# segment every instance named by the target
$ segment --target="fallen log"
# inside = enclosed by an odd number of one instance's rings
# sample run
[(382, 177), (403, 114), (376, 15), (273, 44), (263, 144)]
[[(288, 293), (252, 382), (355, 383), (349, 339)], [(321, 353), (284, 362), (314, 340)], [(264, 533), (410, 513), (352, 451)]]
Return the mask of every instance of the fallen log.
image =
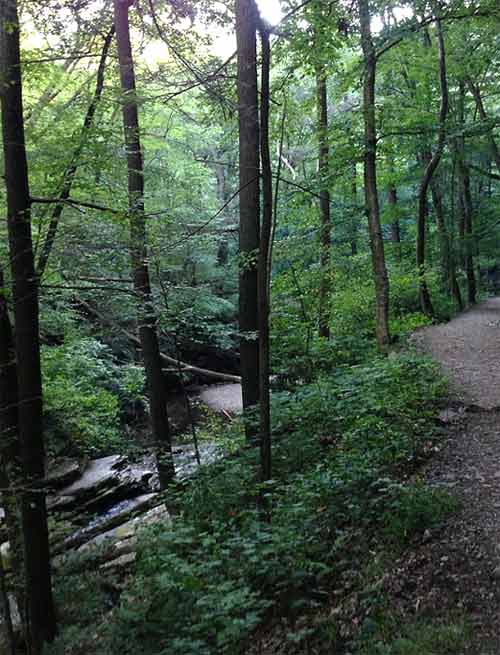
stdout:
[[(161, 360), (168, 364), (175, 365), (176, 367), (180, 366), (182, 370), (190, 372), (209, 378), (235, 383), (241, 383), (241, 377), (239, 376), (194, 366), (170, 356), (160, 353)], [(86, 301), (78, 296), (78, 302), (102, 324), (110, 326), (117, 329), (129, 339), (135, 345), (140, 347), (140, 342), (139, 338), (115, 322), (106, 318)]]

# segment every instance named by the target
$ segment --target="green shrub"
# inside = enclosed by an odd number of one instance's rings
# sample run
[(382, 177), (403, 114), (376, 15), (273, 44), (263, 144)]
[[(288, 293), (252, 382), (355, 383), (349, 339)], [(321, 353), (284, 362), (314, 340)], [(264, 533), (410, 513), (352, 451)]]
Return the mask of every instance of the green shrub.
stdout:
[(138, 397), (144, 384), (142, 372), (133, 367), (120, 368), (114, 361), (108, 348), (92, 338), (81, 338), (62, 345), (42, 348), (42, 366), (44, 390), (44, 411), (49, 450), (56, 454), (64, 452), (74, 454), (87, 454), (92, 456), (120, 451), (127, 447), (122, 435), (121, 409), (123, 404)]
[(457, 509), (458, 503), (457, 499), (445, 490), (426, 486), (419, 484), (412, 486), (403, 486), (399, 484), (391, 484), (387, 490), (387, 496), (384, 500), (385, 507), (381, 514), (381, 521), (384, 538), (390, 543), (398, 547), (404, 547), (418, 534), (423, 533), (425, 529), (430, 528), (438, 524), (453, 511)]
[[(141, 652), (147, 655), (242, 653), (257, 626), (270, 615), (292, 617), (319, 604), (334, 586), (339, 561), (360, 558), (371, 549), (400, 543), (443, 518), (446, 500), (422, 488), (415, 489), (399, 484), (397, 475), (416, 464), (432, 433), (433, 407), (444, 387), (432, 363), (413, 356), (401, 356), (340, 370), (334, 378), (324, 377), (291, 393), (278, 394), (274, 402), (274, 479), (265, 485), (258, 484), (258, 453), (253, 449), (242, 450), (230, 459), (202, 468), (181, 493), (168, 498), (175, 517), (172, 524), (159, 524), (143, 533), (135, 573), (127, 582), (119, 606), (100, 628), (95, 653), (110, 655)], [(357, 534), (363, 534), (363, 542), (354, 547)], [(304, 637), (294, 633), (291, 640)]]
[[(355, 651), (356, 655), (455, 655), (463, 650), (471, 638), (471, 631), (469, 623), (460, 616), (454, 623), (444, 623), (425, 621), (417, 621), (413, 623), (406, 623), (399, 621), (394, 616), (386, 620), (385, 631), (389, 633), (384, 636), (380, 634), (381, 625), (372, 619), (365, 621), (362, 630), (362, 635), (358, 641), (358, 647)], [(390, 629), (386, 630), (389, 623)]]

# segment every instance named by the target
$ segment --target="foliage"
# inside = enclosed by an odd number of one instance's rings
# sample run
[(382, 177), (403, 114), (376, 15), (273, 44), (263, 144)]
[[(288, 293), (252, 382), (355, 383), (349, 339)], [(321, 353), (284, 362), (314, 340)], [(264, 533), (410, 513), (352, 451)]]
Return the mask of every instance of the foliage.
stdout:
[(383, 615), (378, 620), (368, 619), (363, 626), (356, 651), (356, 655), (453, 655), (463, 649), (467, 644), (471, 635), (471, 628), (469, 622), (460, 616), (452, 623), (427, 622), (422, 620), (414, 623), (399, 622), (397, 616)]
[(80, 338), (62, 345), (42, 348), (42, 360), (46, 425), (48, 436), (48, 449), (54, 454), (66, 453), (96, 455), (107, 454), (126, 449), (127, 445), (122, 436), (124, 425), (122, 409), (136, 400), (143, 398), (144, 378), (142, 369), (133, 366), (119, 367), (113, 359), (109, 348), (92, 338)]
[[(433, 408), (444, 388), (432, 363), (414, 356), (401, 356), (343, 370), (339, 375), (276, 397), (275, 410), (275, 479), (262, 487), (255, 483), (256, 453), (251, 449), (218, 464), (206, 466), (170, 504), (176, 520), (166, 529), (162, 523), (144, 532), (135, 573), (127, 582), (120, 604), (100, 629), (96, 653), (135, 653), (139, 647), (145, 654), (233, 653), (244, 647), (256, 627), (271, 613), (291, 617), (328, 599), (327, 589), (335, 584), (337, 561), (361, 556), (367, 548), (401, 547), (451, 510), (454, 504), (420, 486), (412, 487), (397, 481), (427, 452), (433, 431)], [(262, 521), (262, 512), (269, 514), (269, 521)]]

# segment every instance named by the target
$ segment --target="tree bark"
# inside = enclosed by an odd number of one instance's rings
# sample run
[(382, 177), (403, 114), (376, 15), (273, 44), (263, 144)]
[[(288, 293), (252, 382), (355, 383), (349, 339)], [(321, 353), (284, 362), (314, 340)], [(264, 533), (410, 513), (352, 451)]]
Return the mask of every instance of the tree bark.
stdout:
[(446, 66), (446, 56), (441, 22), (438, 18), (436, 22), (438, 43), (439, 59), (440, 93), (441, 97), (440, 106), (438, 140), (435, 151), (432, 155), (426, 166), (419, 189), (418, 196), (416, 260), (419, 282), (419, 295), (422, 312), (431, 317), (434, 313), (425, 275), (425, 252), (426, 222), (428, 210), (427, 201), (427, 192), (434, 174), (439, 164), (445, 147), (446, 129), (445, 123), (449, 105)]
[(94, 95), (87, 111), (81, 131), (79, 142), (73, 154), (70, 164), (66, 169), (63, 178), (62, 188), (59, 195), (61, 202), (57, 203), (53, 209), (47, 232), (37, 264), (36, 270), (38, 278), (42, 279), (55, 240), (60, 219), (65, 205), (64, 201), (69, 198), (81, 155), (94, 121), (96, 110), (101, 98), (104, 86), (104, 75), (106, 62), (115, 29), (112, 25), (105, 38), (98, 69)]
[(353, 256), (357, 255), (358, 251), (357, 235), (358, 231), (358, 218), (357, 214), (358, 210), (357, 203), (357, 167), (356, 162), (353, 162), (352, 167), (351, 189), (352, 207), (352, 211), (350, 223), (350, 239), (351, 255)]
[(318, 145), (318, 168), (320, 188), (319, 194), (320, 218), (320, 282), (318, 303), (319, 307), (319, 336), (328, 339), (330, 335), (329, 324), (329, 289), (331, 246), (331, 225), (329, 179), (329, 153), (328, 130), (328, 112), (326, 74), (323, 66), (319, 63), (316, 67), (316, 90)]
[(469, 304), (475, 304), (476, 300), (476, 284), (474, 268), (473, 247), (473, 206), (470, 185), (470, 179), (468, 167), (465, 158), (465, 139), (463, 133), (465, 122), (465, 86), (463, 82), (459, 82), (458, 110), (458, 118), (461, 135), (456, 139), (457, 165), (461, 210), (463, 219), (465, 268), (467, 280), (468, 298)]
[(377, 142), (375, 108), (376, 55), (371, 33), (369, 4), (367, 0), (358, 0), (361, 31), (361, 42), (364, 60), (363, 106), (364, 124), (364, 170), (365, 198), (371, 250), (376, 300), (376, 333), (379, 350), (384, 353), (387, 349), (390, 341), (389, 324), (389, 280), (385, 260), (384, 245), (381, 226), (377, 181)]
[(11, 555), (11, 563), (14, 581), (14, 591), (20, 610), (24, 612), (23, 565), (23, 544), (22, 540), (19, 503), (14, 491), (10, 491), (10, 487), (22, 484), (22, 467), (20, 453), (18, 415), (18, 393), (15, 348), (4, 283), (3, 269), (0, 265), (0, 440), (0, 485), (4, 490), (2, 494), (2, 503), (5, 513), (5, 520)]
[(17, 382), (19, 406), (18, 418), (19, 434), (25, 489), (21, 495), (21, 507), (24, 550), (27, 636), (28, 650), (31, 655), (39, 655), (44, 643), (52, 641), (56, 633), (56, 624), (52, 592), (50, 558), (45, 494), (31, 488), (44, 478), (44, 451), (42, 417), (42, 389), (39, 342), (39, 310), (31, 232), (30, 196), (24, 131), (19, 26), (16, 0), (10, 0), (1, 4), (1, 76), (6, 81), (1, 96), (4, 162), (7, 198), (8, 228), (14, 309)]
[[(258, 11), (254, 0), (236, 0), (237, 74), (239, 137), (239, 211), (240, 215), (239, 236), (240, 269), (239, 276), (239, 317), (241, 372), (244, 412), (259, 403), (259, 347), (257, 335), (258, 325), (258, 282), (257, 261), (259, 249), (260, 231), (259, 220), (260, 212), (259, 189), (259, 131), (256, 37), (258, 22)], [(246, 430), (247, 439), (253, 441), (256, 432), (247, 423)]]
[(150, 282), (146, 237), (146, 225), (144, 205), (144, 182), (143, 159), (140, 137), (134, 66), (130, 39), (129, 12), (130, 0), (114, 0), (114, 12), (122, 93), (122, 107), (125, 142), (127, 157), (130, 230), (130, 246), (134, 288), (138, 299), (138, 326), (150, 405), (152, 433), (156, 449), (156, 456), (160, 485), (164, 488), (171, 483), (175, 475), (166, 405), (165, 388), (156, 325), (157, 321), (153, 304)]
[[(452, 240), (450, 232), (446, 225), (441, 188), (438, 181), (435, 176), (430, 182), (432, 201), (436, 218), (436, 223), (440, 241), (441, 266), (443, 274), (443, 282), (446, 289), (454, 300), (459, 310), (463, 310), (463, 302), (461, 292), (456, 275), (456, 268), (455, 259), (452, 246)], [(431, 157), (431, 153), (429, 153), (429, 158)]]
[[(395, 247), (396, 260), (400, 263), (402, 259), (400, 225), (398, 219), (394, 219), (391, 223), (390, 227), (391, 231), (391, 240)], [(396, 210), (398, 201), (397, 194), (397, 188), (392, 180), (388, 188), (388, 203), (393, 210)], [(391, 170), (394, 168), (391, 164)]]
[(261, 28), (262, 59), (260, 129), (260, 144), (262, 168), (262, 189), (263, 193), (262, 228), (260, 243), (258, 269), (259, 315), (259, 352), (260, 438), (261, 460), (261, 476), (263, 481), (271, 479), (272, 464), (271, 455), (270, 391), (269, 379), (270, 375), (269, 318), (269, 286), (270, 266), (269, 255), (272, 229), (273, 209), (272, 169), (271, 165), (269, 140), (270, 52), (269, 32), (265, 28)]

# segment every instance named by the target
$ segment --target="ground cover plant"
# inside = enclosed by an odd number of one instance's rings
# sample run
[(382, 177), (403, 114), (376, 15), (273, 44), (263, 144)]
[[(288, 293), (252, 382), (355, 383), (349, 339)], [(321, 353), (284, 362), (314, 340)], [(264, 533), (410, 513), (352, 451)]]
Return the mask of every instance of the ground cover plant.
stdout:
[[(278, 394), (275, 410), (275, 478), (260, 486), (255, 483), (257, 468), (256, 453), (245, 449), (222, 463), (205, 467), (170, 504), (174, 523), (160, 523), (143, 533), (134, 574), (124, 582), (119, 603), (101, 623), (97, 619), (97, 653), (138, 652), (160, 654), (240, 652), (248, 647), (257, 628), (285, 616), (293, 643), (294, 617), (325, 605), (336, 592), (343, 571), (364, 565), (371, 549), (398, 552), (425, 530), (439, 523), (457, 506), (451, 496), (407, 480), (440, 442), (434, 418), (446, 386), (432, 362), (416, 356), (403, 354), (386, 360), (380, 359), (367, 366), (346, 368), (341, 376), (307, 385), (294, 393)], [(61, 653), (72, 643), (74, 627), (59, 638), (52, 652)], [(65, 605), (69, 589), (62, 582), (61, 600)], [(84, 615), (79, 619), (83, 628), (87, 621)]]

